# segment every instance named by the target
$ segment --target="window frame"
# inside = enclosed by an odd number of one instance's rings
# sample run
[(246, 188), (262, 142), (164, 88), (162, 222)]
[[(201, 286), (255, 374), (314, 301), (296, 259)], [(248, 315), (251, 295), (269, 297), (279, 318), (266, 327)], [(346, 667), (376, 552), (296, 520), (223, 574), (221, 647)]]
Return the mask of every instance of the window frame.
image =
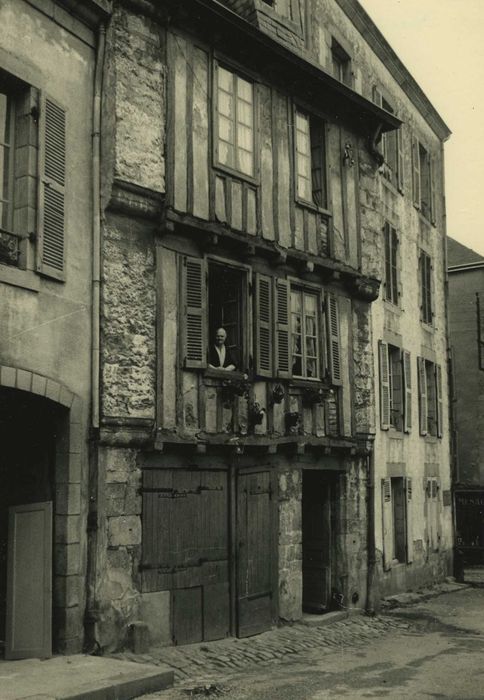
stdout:
[[(298, 381), (322, 381), (323, 371), (323, 362), (322, 349), (324, 345), (321, 338), (323, 331), (321, 304), (321, 296), (316, 289), (291, 281), (289, 290), (290, 304), (289, 320), (290, 340), (290, 365), (292, 378)], [(299, 292), (301, 295), (301, 330), (301, 343), (302, 347), (301, 358), (302, 375), (295, 374), (293, 368), (294, 364), (293, 341), (293, 336), (296, 335), (293, 329), (292, 295)], [(308, 336), (305, 331), (306, 325), (305, 302), (305, 297), (310, 295), (315, 298), (315, 312), (314, 317), (316, 324), (316, 332), (315, 336)], [(316, 356), (308, 359), (316, 359), (315, 363), (317, 375), (312, 377), (307, 376), (307, 362), (308, 358), (306, 349), (307, 345), (306, 341), (308, 337), (315, 339), (316, 349)]]
[(385, 301), (386, 301), (398, 307), (400, 304), (400, 292), (399, 288), (400, 278), (399, 262), (400, 254), (400, 240), (396, 228), (390, 222), (385, 221), (383, 232), (384, 236), (385, 266)]
[[(329, 190), (328, 153), (327, 122), (323, 115), (316, 114), (303, 106), (299, 102), (295, 102), (292, 109), (293, 119), (292, 137), (293, 143), (293, 168), (294, 196), (296, 203), (306, 208), (310, 208), (321, 213), (329, 213)], [(297, 125), (298, 115), (306, 118), (308, 123), (309, 169), (309, 185), (312, 199), (308, 199), (299, 193), (298, 185), (299, 181), (298, 134), (298, 129)], [(321, 177), (320, 189), (321, 193), (321, 203), (316, 202), (315, 195), (314, 179), (313, 172), (320, 169)], [(320, 162), (316, 168), (312, 151), (321, 148)], [(313, 145), (318, 131), (321, 138), (320, 145)]]
[[(331, 62), (331, 73), (334, 78), (343, 84), (351, 88), (353, 87), (352, 57), (335, 37), (332, 35), (331, 40), (330, 54)], [(335, 66), (337, 66), (338, 75), (335, 75)]]
[(16, 147), (15, 128), (17, 116), (17, 109), (18, 97), (13, 89), (6, 87), (5, 92), (0, 93), (7, 98), (7, 110), (6, 108), (7, 117), (10, 121), (9, 126), (9, 143), (0, 141), (0, 148), (9, 148), (7, 175), (7, 198), (3, 200), (3, 193), (0, 193), (0, 200), (2, 204), (6, 201), (8, 209), (7, 223), (4, 227), (2, 224), (3, 216), (3, 206), (2, 209), (2, 218), (0, 218), (0, 230), (8, 234), (15, 235), (14, 226), (15, 192), (15, 151)]
[[(379, 370), (380, 418), (380, 426), (382, 430), (391, 430), (398, 433), (407, 434), (411, 432), (412, 422), (412, 383), (410, 373), (411, 368), (410, 359), (410, 352), (397, 345), (381, 339), (378, 344)], [(396, 402), (395, 375), (395, 367), (398, 367), (400, 400)], [(398, 409), (398, 420), (395, 420), (395, 413)], [(381, 366), (384, 361), (385, 366)]]
[[(212, 117), (213, 167), (239, 179), (257, 185), (259, 181), (258, 135), (259, 125), (259, 103), (256, 77), (241, 69), (236, 65), (222, 57), (216, 56), (213, 61), (212, 82), (212, 92), (213, 102)], [(237, 168), (220, 162), (219, 151), (219, 74), (220, 68), (232, 74), (234, 81), (239, 78), (252, 85), (252, 147), (253, 171), (250, 175)], [(234, 132), (234, 153), (237, 153), (236, 142), (236, 112), (235, 110), (232, 125)], [(238, 101), (235, 96), (235, 103)], [(235, 89), (233, 95), (236, 95)]]
[(418, 268), (419, 278), (420, 306), (420, 316), (421, 322), (429, 326), (433, 326), (434, 319), (433, 302), (433, 264), (432, 257), (425, 249), (420, 249), (419, 260), (419, 270)]
[(419, 417), (420, 435), (433, 439), (442, 439), (444, 431), (443, 420), (442, 366), (435, 362), (424, 357), (418, 357), (418, 382), (419, 404)]

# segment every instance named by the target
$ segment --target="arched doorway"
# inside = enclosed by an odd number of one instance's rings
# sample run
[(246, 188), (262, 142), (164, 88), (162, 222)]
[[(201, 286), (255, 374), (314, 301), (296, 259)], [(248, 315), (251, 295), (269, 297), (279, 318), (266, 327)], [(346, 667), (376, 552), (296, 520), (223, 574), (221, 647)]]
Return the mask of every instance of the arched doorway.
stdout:
[(67, 409), (46, 398), (12, 388), (0, 387), (0, 441), (2, 454), (0, 461), (0, 641), (6, 658), (44, 657), (52, 654), (52, 587), (53, 515), (55, 511), (55, 479), (57, 446)]

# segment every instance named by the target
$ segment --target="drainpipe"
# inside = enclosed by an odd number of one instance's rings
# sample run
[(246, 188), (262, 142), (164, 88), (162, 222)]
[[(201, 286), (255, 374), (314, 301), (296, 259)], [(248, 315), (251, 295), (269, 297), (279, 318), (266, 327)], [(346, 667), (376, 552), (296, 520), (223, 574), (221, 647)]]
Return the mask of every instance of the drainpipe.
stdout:
[(93, 232), (92, 239), (93, 245), (92, 280), (92, 346), (91, 369), (92, 403), (92, 428), (99, 428), (99, 381), (100, 359), (100, 278), (101, 256), (100, 215), (100, 138), (101, 116), (101, 102), (106, 29), (103, 23), (99, 28), (94, 84), (93, 107), (92, 158), (92, 170)]
[(99, 426), (100, 322), (101, 235), (100, 185), (101, 104), (105, 49), (106, 27), (101, 23), (98, 32), (93, 92), (92, 135), (92, 204), (93, 208), (92, 227), (92, 295), (91, 388), (91, 437), (89, 455), (89, 495), (87, 533), (88, 540), (86, 581), (87, 585), (85, 619), (85, 639), (84, 652), (95, 653), (99, 650), (95, 638), (95, 629), (98, 616), (96, 609), (98, 514), (97, 510), (99, 485), (97, 464), (98, 460), (97, 447), (93, 440), (97, 434)]
[(375, 587), (376, 567), (375, 518), (375, 467), (373, 443), (374, 436), (368, 436), (366, 457), (367, 475), (367, 548), (368, 553), (367, 570), (367, 593), (365, 610), (368, 615), (374, 615), (379, 610), (379, 599), (376, 595)]

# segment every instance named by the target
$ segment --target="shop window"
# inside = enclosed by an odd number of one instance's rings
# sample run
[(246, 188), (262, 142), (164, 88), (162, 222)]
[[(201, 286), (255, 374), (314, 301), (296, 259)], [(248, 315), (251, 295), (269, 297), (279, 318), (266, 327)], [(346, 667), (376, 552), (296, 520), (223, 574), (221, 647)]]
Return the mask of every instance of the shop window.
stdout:
[(296, 187), (297, 199), (323, 208), (327, 207), (326, 179), (325, 131), (323, 122), (315, 117), (296, 109), (295, 114), (295, 153)]
[(442, 388), (442, 375), (441, 366), (423, 358), (418, 357), (419, 404), (420, 434), (438, 437), (442, 437), (443, 433), (443, 411)]
[(25, 269), (33, 269), (42, 274), (60, 280), (64, 279), (65, 194), (66, 178), (66, 112), (56, 101), (21, 81), (0, 71), (0, 263), (12, 265)]
[(218, 164), (224, 166), (248, 176), (254, 176), (254, 87), (252, 83), (246, 80), (239, 75), (219, 65), (217, 69), (217, 94), (216, 145), (216, 160)]
[(396, 305), (399, 303), (399, 245), (398, 236), (395, 228), (386, 222), (384, 228), (385, 271), (384, 286), (385, 299)]
[(380, 419), (382, 430), (392, 428), (399, 431), (411, 432), (411, 411), (412, 391), (411, 374), (410, 353), (380, 340), (379, 347), (380, 394)]

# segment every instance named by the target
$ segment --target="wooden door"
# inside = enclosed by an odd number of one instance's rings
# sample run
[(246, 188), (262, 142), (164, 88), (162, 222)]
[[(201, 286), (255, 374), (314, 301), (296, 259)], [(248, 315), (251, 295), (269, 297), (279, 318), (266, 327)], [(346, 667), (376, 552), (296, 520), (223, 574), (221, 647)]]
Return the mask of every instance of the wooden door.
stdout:
[(325, 480), (323, 472), (304, 470), (303, 475), (302, 528), (303, 580), (303, 608), (305, 612), (322, 613), (330, 610), (331, 596), (331, 544), (332, 540), (331, 525), (331, 483)]
[(272, 535), (272, 497), (269, 471), (243, 472), (238, 473), (237, 487), (237, 636), (244, 637), (259, 633), (270, 628), (273, 616), (272, 565), (273, 540)]
[(9, 509), (8, 553), (7, 558), (7, 598), (5, 659), (44, 658), (51, 656), (52, 594), (52, 501), (25, 505), (14, 506)]

